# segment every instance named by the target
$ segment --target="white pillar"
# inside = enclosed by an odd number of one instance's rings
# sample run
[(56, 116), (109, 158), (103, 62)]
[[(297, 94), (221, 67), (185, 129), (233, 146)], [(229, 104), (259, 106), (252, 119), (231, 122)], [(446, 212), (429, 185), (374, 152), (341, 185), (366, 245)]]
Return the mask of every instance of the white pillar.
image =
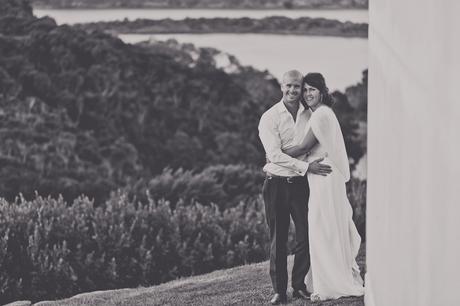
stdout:
[(387, 306), (460, 306), (460, 0), (370, 0), (369, 51), (369, 77), (367, 235), (366, 305)]

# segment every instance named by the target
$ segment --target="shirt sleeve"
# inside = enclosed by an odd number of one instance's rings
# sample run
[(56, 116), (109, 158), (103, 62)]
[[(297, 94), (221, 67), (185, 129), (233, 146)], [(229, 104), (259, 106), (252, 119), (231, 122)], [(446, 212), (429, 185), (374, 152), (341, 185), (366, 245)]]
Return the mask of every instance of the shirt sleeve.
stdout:
[(274, 121), (266, 112), (262, 117), (259, 123), (259, 136), (266, 153), (266, 155), (270, 162), (280, 166), (285, 167), (295, 172), (301, 176), (305, 175), (309, 167), (309, 163), (299, 160), (288, 155), (282, 152), (281, 145), (281, 140)]

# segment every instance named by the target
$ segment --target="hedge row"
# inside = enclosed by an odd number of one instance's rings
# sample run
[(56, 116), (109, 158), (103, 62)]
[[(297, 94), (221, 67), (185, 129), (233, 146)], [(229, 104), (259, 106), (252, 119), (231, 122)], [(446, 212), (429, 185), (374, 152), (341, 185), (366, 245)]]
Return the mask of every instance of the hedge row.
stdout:
[[(0, 198), (0, 304), (20, 299), (40, 300), (67, 297), (77, 293), (98, 290), (153, 285), (183, 276), (198, 274), (242, 264), (265, 260), (268, 256), (268, 232), (265, 220), (263, 202), (258, 194), (251, 196), (243, 192), (232, 196), (244, 196), (246, 200), (233, 205), (198, 204), (191, 195), (187, 200), (180, 199), (176, 202), (154, 200), (150, 194), (142, 203), (124, 192), (118, 192), (102, 205), (96, 205), (86, 197), (79, 197), (70, 205), (61, 198), (44, 198), (37, 195), (34, 200), (29, 201), (21, 197), (12, 203)], [(365, 182), (353, 180), (348, 185), (349, 198), (354, 210), (354, 220), (361, 235), (365, 239)], [(172, 186), (165, 183), (170, 173), (173, 177), (184, 172), (165, 172), (163, 176), (150, 184), (149, 192), (166, 195)], [(181, 182), (183, 196), (194, 189), (189, 187), (198, 185), (192, 182), (199, 179), (188, 172), (191, 183)], [(231, 185), (232, 180), (228, 176), (217, 177), (213, 184), (221, 184), (226, 177), (225, 182)], [(232, 194), (228, 186), (224, 198), (229, 200), (228, 194)], [(243, 187), (233, 186), (243, 191)]]
[(187, 202), (198, 202), (204, 205), (215, 203), (222, 209), (233, 207), (242, 201), (246, 201), (251, 198), (260, 194), (262, 187), (265, 175), (261, 169), (253, 166), (240, 164), (226, 165), (219, 164), (206, 167), (200, 171), (165, 168), (162, 173), (148, 180), (142, 179), (124, 189), (129, 196), (135, 198), (143, 203), (147, 203), (147, 194), (156, 199), (165, 199), (175, 204), (180, 198)]
[(81, 197), (75, 200), (72, 205), (68, 205), (61, 199), (44, 198), (37, 196), (33, 201), (18, 200), (15, 204), (0, 200), (0, 302), (5, 303), (17, 299), (43, 300), (65, 297), (81, 292), (115, 288), (152, 285), (182, 276), (204, 273), (214, 270), (266, 259), (267, 233), (261, 199), (257, 198), (222, 211), (212, 204), (207, 206), (179, 201), (172, 210), (168, 201), (149, 199), (147, 206), (130, 202), (124, 194), (113, 195), (104, 205), (97, 207), (88, 199)]

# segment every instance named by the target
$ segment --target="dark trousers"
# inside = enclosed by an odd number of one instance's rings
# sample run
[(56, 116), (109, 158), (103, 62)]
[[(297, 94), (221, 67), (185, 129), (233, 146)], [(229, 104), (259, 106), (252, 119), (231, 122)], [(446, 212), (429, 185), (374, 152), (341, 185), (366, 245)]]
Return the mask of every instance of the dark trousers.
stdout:
[(308, 207), (309, 189), (306, 177), (297, 177), (290, 180), (279, 177), (266, 177), (263, 188), (263, 195), (266, 217), (269, 228), (271, 246), (270, 247), (270, 275), (275, 293), (285, 294), (287, 289), (288, 274), (287, 271), (287, 245), (290, 220), (291, 215), (295, 226), (296, 247), (293, 251), (295, 255), (291, 281), (293, 289), (306, 289), (304, 280), (310, 266), (310, 259), (308, 237)]

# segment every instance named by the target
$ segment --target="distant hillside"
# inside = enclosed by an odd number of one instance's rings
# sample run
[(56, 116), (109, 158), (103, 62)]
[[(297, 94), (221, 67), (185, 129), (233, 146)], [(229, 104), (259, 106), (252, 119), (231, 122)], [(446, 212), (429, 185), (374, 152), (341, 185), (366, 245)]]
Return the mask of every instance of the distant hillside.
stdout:
[(205, 8), (220, 9), (224, 8), (243, 9), (296, 9), (300, 8), (309, 9), (368, 9), (368, 0), (343, 0), (339, 1), (335, 0), (253, 0), (249, 1), (245, 0), (196, 0), (192, 1), (188, 0), (32, 0), (33, 5), (39, 7), (66, 8), (107, 8), (111, 7), (152, 8)]
[[(12, 200), (20, 193), (29, 198), (37, 191), (43, 195), (63, 195), (66, 200), (71, 201), (82, 193), (101, 201), (116, 189), (131, 186), (141, 178), (151, 178), (167, 168), (199, 171), (210, 165), (246, 164), (260, 168), (265, 159), (257, 133), (257, 125), (261, 114), (281, 97), (278, 82), (268, 73), (241, 66), (234, 57), (209, 48), (201, 49), (171, 41), (138, 45), (125, 44), (119, 39), (99, 31), (88, 31), (66, 25), (58, 26), (50, 17), (34, 18), (29, 2), (24, 0), (1, 0), (0, 5), (0, 181), (0, 195)], [(356, 161), (363, 155), (362, 142), (354, 136), (355, 122), (363, 112), (347, 107), (347, 96), (338, 93), (339, 106), (347, 145), (351, 157)], [(359, 83), (350, 92), (350, 97), (367, 104), (366, 83)]]
[(159, 20), (140, 19), (133, 21), (121, 21), (89, 23), (78, 26), (88, 30), (96, 30), (107, 31), (117, 33), (137, 33), (141, 34), (166, 33), (192, 33), (196, 34), (213, 33), (251, 33), (274, 34), (307, 35), (351, 37), (367, 37), (368, 33), (368, 24), (357, 24), (349, 22), (344, 23), (336, 20), (330, 20), (322, 18), (312, 18), (306, 17), (294, 19), (278, 16), (274, 16), (261, 19), (239, 18), (234, 19), (224, 18), (206, 18), (178, 20), (165, 19)]
[[(32, 10), (27, 1), (17, 0), (1, 0), (0, 5), (0, 137), (0, 195), (12, 199), (20, 192), (29, 197), (37, 190), (42, 194), (63, 194), (68, 201), (83, 193), (100, 200), (111, 191), (128, 184), (140, 176), (148, 177), (159, 173), (166, 167), (192, 169), (199, 169), (212, 164), (246, 163), (254, 165), (263, 163), (264, 158), (257, 134), (258, 118), (268, 106), (280, 98), (279, 84), (269, 74), (240, 66), (235, 58), (224, 55), (213, 49), (202, 49), (170, 43), (136, 46), (124, 44), (121, 40), (97, 31), (90, 33), (68, 26), (57, 26), (54, 20), (47, 17), (39, 19), (32, 15)], [(226, 58), (224, 67), (217, 59)]]

